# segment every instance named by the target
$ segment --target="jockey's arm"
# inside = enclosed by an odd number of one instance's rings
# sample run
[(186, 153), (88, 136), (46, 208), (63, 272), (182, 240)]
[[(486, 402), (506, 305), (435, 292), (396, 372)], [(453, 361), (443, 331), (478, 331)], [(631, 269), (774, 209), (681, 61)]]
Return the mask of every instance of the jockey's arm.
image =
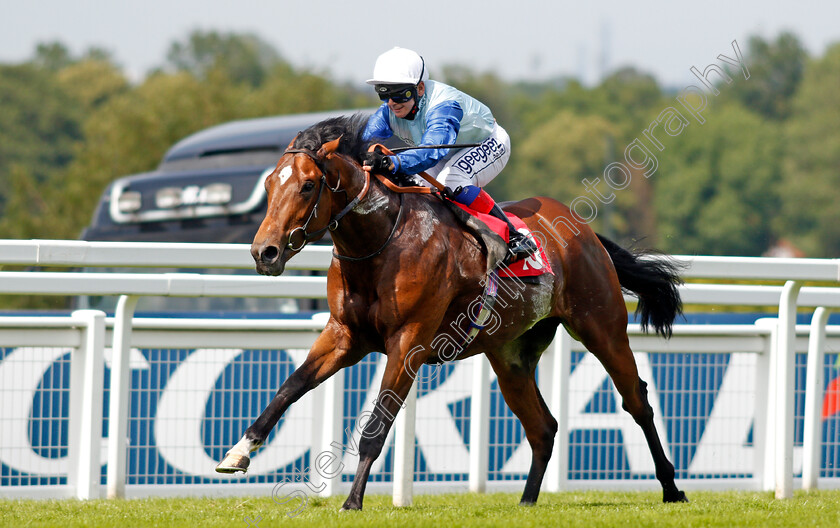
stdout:
[[(460, 128), (460, 122), (463, 116), (463, 112), (459, 104), (455, 101), (446, 101), (428, 110), (426, 114), (426, 127), (419, 145), (455, 144)], [(395, 171), (411, 175), (416, 174), (434, 166), (449, 153), (449, 149), (415, 149), (406, 151), (392, 157), (396, 167)]]
[(393, 135), (393, 131), (390, 126), (388, 116), (390, 111), (386, 102), (380, 106), (369, 118), (363, 133), (362, 138), (365, 142), (374, 139), (384, 140), (389, 138)]

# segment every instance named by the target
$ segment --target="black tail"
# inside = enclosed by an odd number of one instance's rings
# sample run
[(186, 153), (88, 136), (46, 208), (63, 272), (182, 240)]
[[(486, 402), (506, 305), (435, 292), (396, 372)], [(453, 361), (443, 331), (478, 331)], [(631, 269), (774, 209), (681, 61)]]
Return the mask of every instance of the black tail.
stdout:
[(672, 325), (676, 317), (682, 314), (682, 303), (677, 286), (683, 282), (680, 276), (680, 265), (661, 256), (655, 259), (643, 258), (653, 253), (644, 251), (629, 251), (601, 235), (597, 235), (612, 259), (622, 289), (636, 296), (639, 300), (636, 311), (640, 318), (641, 328), (646, 331), (651, 324), (656, 332), (666, 338), (672, 336)]

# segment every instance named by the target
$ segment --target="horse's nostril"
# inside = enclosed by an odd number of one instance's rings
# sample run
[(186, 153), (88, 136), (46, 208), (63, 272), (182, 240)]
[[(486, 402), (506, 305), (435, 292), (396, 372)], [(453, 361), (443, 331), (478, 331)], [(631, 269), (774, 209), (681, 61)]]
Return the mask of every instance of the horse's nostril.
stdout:
[(274, 246), (267, 246), (264, 250), (261, 256), (261, 260), (267, 263), (274, 262), (278, 258), (280, 253), (278, 247)]

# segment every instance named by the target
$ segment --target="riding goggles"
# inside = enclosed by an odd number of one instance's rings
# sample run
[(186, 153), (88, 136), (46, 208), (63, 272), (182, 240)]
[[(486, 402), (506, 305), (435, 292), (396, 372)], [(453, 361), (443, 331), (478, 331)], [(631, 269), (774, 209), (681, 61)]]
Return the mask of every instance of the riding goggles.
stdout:
[(385, 102), (392, 100), (398, 104), (404, 103), (416, 98), (417, 92), (417, 85), (395, 85), (377, 84), (375, 86), (375, 90), (381, 101)]

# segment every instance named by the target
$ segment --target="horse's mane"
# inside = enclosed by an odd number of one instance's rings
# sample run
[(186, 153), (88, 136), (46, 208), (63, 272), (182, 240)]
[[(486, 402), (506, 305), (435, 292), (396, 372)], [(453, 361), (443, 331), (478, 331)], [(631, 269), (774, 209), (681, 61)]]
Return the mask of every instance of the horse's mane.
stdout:
[(338, 149), (339, 153), (345, 154), (360, 162), (368, 143), (361, 138), (367, 122), (367, 116), (358, 112), (352, 115), (330, 118), (315, 124), (299, 133), (293, 146), (297, 148), (304, 148), (316, 151), (325, 143), (329, 142), (341, 137)]

